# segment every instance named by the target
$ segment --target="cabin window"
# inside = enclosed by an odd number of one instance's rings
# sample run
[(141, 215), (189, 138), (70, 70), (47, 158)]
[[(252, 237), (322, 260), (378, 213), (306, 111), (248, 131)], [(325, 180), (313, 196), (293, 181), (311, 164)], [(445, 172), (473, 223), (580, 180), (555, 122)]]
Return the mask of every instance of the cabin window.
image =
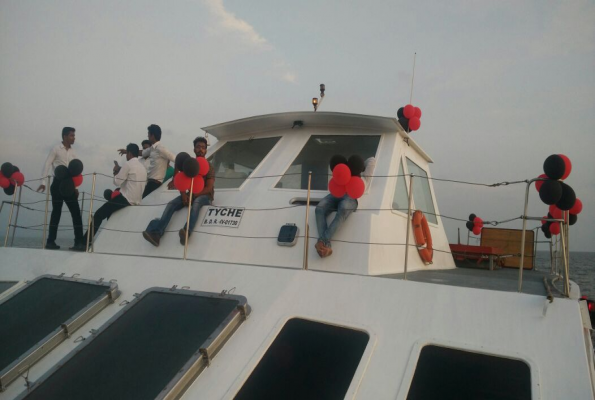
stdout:
[(392, 209), (407, 213), (408, 209), (408, 194), (406, 182), (407, 177), (404, 174), (403, 164), (402, 159), (399, 164), (399, 168), (396, 186), (395, 191), (393, 198)]
[(407, 157), (407, 166), (409, 173), (416, 175), (413, 184), (413, 198), (415, 205), (415, 209), (420, 210), (423, 212), (428, 222), (436, 224), (438, 223), (434, 206), (427, 173)]
[(106, 323), (35, 384), (25, 399), (71, 399), (102, 400), (114, 398), (132, 400), (163, 398), (179, 398), (242, 322), (249, 310), (245, 297), (192, 291), (160, 288), (153, 288), (145, 291)]
[(211, 163), (215, 171), (215, 189), (232, 188), (239, 188), (243, 183), (257, 167), (280, 139), (280, 137), (272, 137), (270, 138), (265, 138), (233, 141), (227, 142), (210, 157), (208, 159)]
[(286, 323), (248, 379), (235, 397), (235, 399), (344, 399), (369, 340), (369, 335), (362, 331), (296, 318)]
[(381, 136), (357, 135), (353, 136), (343, 135), (312, 135), (302, 150), (281, 179), (277, 184), (275, 188), (294, 189), (302, 189), (307, 190), (308, 186), (308, 172), (312, 171), (311, 189), (328, 191), (328, 183), (332, 176), (332, 172), (329, 165), (330, 158), (337, 153), (348, 157), (354, 154), (358, 154), (365, 160), (370, 157), (375, 157)]
[(531, 389), (530, 368), (526, 363), (518, 360), (429, 345), (422, 349), (406, 400), (431, 399), (504, 399), (531, 400)]
[(117, 285), (109, 283), (97, 282), (46, 275), (34, 280), (6, 298), (0, 305), (0, 389), (4, 388), (13, 380), (19, 377), (23, 369), (33, 364), (64, 340), (69, 335), (109, 304), (111, 300), (117, 296)]

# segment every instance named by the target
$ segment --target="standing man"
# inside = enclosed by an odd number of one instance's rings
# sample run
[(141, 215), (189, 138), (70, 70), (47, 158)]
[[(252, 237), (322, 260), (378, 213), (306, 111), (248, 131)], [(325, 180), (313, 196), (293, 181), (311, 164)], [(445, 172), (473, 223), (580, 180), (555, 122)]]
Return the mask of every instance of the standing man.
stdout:
[[(85, 251), (85, 246), (82, 242), (82, 238), (83, 234), (81, 213), (78, 201), (78, 189), (70, 196), (63, 196), (59, 191), (60, 182), (54, 178), (50, 190), (52, 198), (52, 211), (50, 220), (49, 233), (45, 248), (52, 250), (56, 250), (60, 248), (55, 242), (57, 236), (58, 226), (60, 221), (63, 203), (65, 202), (71, 214), (73, 223), (75, 238), (74, 246), (69, 250), (80, 251)], [(75, 141), (75, 128), (69, 127), (64, 127), (62, 131), (62, 142), (51, 149), (42, 172), (42, 177), (46, 177), (55, 170), (55, 168), (61, 165), (68, 167), (70, 161), (77, 158), (76, 154), (72, 146)], [(44, 192), (46, 188), (42, 183), (37, 190), (39, 192)]]
[[(120, 167), (114, 167), (114, 184), (121, 189), (118, 195), (103, 205), (95, 212), (93, 219), (93, 238), (96, 234), (101, 224), (104, 219), (109, 219), (114, 212), (130, 205), (137, 205), (141, 204), (142, 194), (146, 186), (147, 172), (145, 168), (140, 162), (138, 158), (139, 154), (139, 149), (138, 145), (131, 143), (126, 148), (126, 153), (127, 163)], [(86, 232), (83, 238), (83, 244), (87, 244), (87, 236), (90, 232)]]
[[(155, 246), (159, 246), (160, 239), (163, 235), (174, 213), (189, 204), (189, 193), (180, 191), (180, 195), (169, 202), (164, 211), (161, 218), (152, 220), (143, 233), (143, 237), (148, 241)], [(201, 206), (212, 204), (214, 197), (214, 191), (215, 173), (213, 168), (209, 161), (209, 171), (203, 178), (205, 183), (204, 188), (200, 193), (193, 195), (189, 226), (188, 237), (190, 237), (198, 218)], [(207, 150), (207, 140), (203, 137), (197, 137), (194, 141), (194, 152), (197, 157), (205, 157)], [(186, 235), (186, 224), (179, 232), (180, 243), (184, 246)], [(173, 180), (171, 184), (173, 187)]]
[(142, 156), (146, 159), (145, 164), (147, 168), (147, 175), (148, 179), (142, 197), (144, 198), (159, 187), (163, 182), (170, 161), (175, 162), (175, 155), (172, 153), (160, 143), (161, 135), (161, 128), (157, 125), (152, 124), (148, 128), (148, 139), (152, 146), (143, 151)]

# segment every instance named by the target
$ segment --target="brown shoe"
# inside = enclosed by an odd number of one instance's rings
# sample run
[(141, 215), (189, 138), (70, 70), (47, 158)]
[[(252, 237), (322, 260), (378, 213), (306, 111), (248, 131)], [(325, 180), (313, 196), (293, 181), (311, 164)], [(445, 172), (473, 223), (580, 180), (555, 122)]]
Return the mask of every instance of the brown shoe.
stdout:
[(186, 232), (183, 228), (179, 230), (179, 234), (180, 242), (181, 245), (185, 246), (186, 240)]
[(151, 233), (147, 231), (144, 231), (142, 234), (145, 240), (146, 240), (150, 243), (156, 247), (160, 246), (159, 245), (160, 240), (160, 236), (154, 233)]

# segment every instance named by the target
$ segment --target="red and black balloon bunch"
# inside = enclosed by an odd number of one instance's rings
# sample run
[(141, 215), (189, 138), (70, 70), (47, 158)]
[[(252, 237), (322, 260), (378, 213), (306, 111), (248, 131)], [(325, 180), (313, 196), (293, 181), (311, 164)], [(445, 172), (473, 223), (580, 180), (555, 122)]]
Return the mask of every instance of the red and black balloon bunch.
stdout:
[(361, 177), (361, 174), (365, 168), (364, 160), (358, 155), (353, 155), (348, 159), (341, 155), (333, 155), (330, 160), (330, 166), (333, 176), (328, 185), (329, 190), (332, 195), (337, 198), (341, 198), (346, 194), (353, 199), (357, 199), (361, 197), (365, 190), (365, 184)]
[(55, 180), (59, 182), (59, 188), (60, 194), (64, 197), (70, 197), (74, 195), (76, 187), (79, 187), (83, 181), (82, 171), (83, 173), (83, 163), (78, 159), (74, 159), (69, 162), (68, 167), (61, 165), (55, 168), (54, 173)]
[(22, 186), (25, 180), (24, 175), (20, 172), (19, 168), (8, 162), (2, 164), (0, 168), (0, 187), (2, 187), (6, 195), (13, 195), (15, 191), (15, 186)]
[(484, 223), (482, 219), (476, 216), (477, 215), (473, 213), (469, 215), (469, 219), (466, 223), (466, 226), (468, 230), (473, 232), (474, 235), (480, 235), (482, 229), (484, 225)]
[(398, 120), (400, 124), (406, 132), (414, 131), (418, 130), (421, 125), (420, 119), (422, 114), (421, 109), (410, 104), (409, 104), (404, 107), (401, 107), (398, 111)]
[(104, 197), (108, 202), (111, 200), (112, 200), (121, 194), (119, 188), (116, 189), (112, 191), (111, 189), (106, 189), (104, 192)]
[(176, 174), (174, 176), (174, 185), (176, 189), (182, 192), (186, 192), (192, 187), (192, 191), (194, 195), (200, 193), (204, 188), (204, 176), (209, 172), (209, 162), (203, 157), (193, 157), (183, 151), (176, 156), (175, 163)]
[(559, 222), (546, 221), (546, 219), (563, 219), (570, 225), (574, 225), (577, 221), (577, 215), (581, 212), (583, 207), (582, 203), (580, 199), (576, 199), (574, 206), (569, 210), (568, 216), (565, 216), (563, 211), (555, 205), (550, 205), (548, 215), (544, 216), (541, 222), (542, 224), (541, 229), (545, 236), (549, 239), (553, 235), (557, 235), (560, 233), (561, 227)]

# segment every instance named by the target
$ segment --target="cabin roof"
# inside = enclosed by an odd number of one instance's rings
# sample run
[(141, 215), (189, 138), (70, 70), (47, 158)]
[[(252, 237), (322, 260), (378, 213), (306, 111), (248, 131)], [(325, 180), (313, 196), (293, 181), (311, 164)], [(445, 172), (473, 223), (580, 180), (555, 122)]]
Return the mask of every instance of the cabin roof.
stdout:
[(400, 133), (408, 142), (427, 162), (434, 162), (402, 128), (396, 118), (336, 112), (322, 112), (303, 111), (299, 112), (288, 112), (262, 115), (245, 118), (201, 128), (206, 132), (221, 140), (227, 140), (233, 137), (272, 131), (287, 130), (293, 127), (295, 121), (301, 121), (304, 128), (357, 128), (373, 133), (381, 132), (385, 133), (394, 132)]

